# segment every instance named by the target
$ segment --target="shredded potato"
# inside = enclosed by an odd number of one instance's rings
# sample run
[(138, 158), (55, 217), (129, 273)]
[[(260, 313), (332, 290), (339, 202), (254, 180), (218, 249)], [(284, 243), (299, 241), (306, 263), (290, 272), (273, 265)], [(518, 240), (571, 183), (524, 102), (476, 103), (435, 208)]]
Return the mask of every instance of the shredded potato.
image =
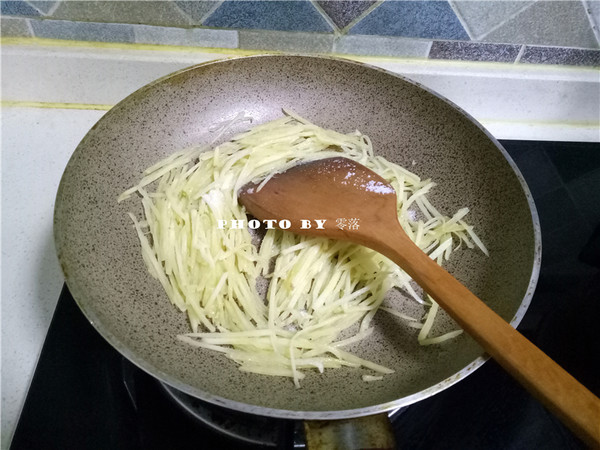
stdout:
[[(441, 265), (461, 243), (487, 251), (470, 226), (463, 220), (469, 209), (460, 209), (451, 217), (443, 216), (426, 197), (434, 184), (374, 154), (369, 138), (359, 132), (344, 134), (321, 128), (286, 110), (282, 118), (256, 126), (213, 148), (203, 147), (187, 149), (176, 153), (146, 170), (140, 183), (119, 196), (119, 202), (137, 193), (143, 206), (144, 218), (140, 220), (131, 214), (149, 272), (159, 281), (173, 304), (188, 316), (192, 332), (177, 337), (184, 343), (220, 352), (236, 362), (241, 370), (260, 374), (291, 377), (298, 387), (306, 369), (323, 370), (345, 366), (365, 368), (379, 375), (363, 375), (362, 380), (373, 381), (393, 371), (343, 350), (345, 346), (367, 338), (373, 331), (371, 322), (378, 309), (399, 317), (418, 330), (418, 340), (423, 345), (434, 344), (456, 336), (460, 330), (434, 337), (429, 336), (439, 307), (430, 297), (422, 298), (411, 288), (409, 276), (387, 258), (369, 249), (350, 243), (297, 235), (277, 229), (268, 229), (258, 248), (248, 227), (217, 227), (218, 221), (246, 220), (246, 212), (237, 199), (238, 190), (247, 183), (263, 181), (300, 163), (335, 156), (347, 157), (367, 166), (388, 181), (397, 192), (399, 221), (411, 239)], [(423, 318), (411, 318), (382, 303), (389, 290), (400, 287), (428, 310)], [(242, 114), (215, 128), (215, 142), (233, 125), (249, 118)], [(265, 293), (260, 292), (257, 282), (261, 278), (269, 281)], [(352, 328), (352, 335), (341, 338), (342, 332)]]

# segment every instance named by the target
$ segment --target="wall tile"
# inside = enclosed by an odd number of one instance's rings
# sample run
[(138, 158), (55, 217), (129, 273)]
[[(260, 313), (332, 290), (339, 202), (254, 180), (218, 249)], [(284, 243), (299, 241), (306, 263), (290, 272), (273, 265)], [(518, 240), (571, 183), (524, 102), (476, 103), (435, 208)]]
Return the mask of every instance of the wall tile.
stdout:
[(221, 30), (198, 28), (188, 29), (141, 25), (134, 26), (135, 40), (136, 43), (167, 45), (208, 47), (225, 48), (238, 48), (238, 32), (235, 30)]
[(314, 33), (265, 31), (239, 30), (239, 48), (243, 49), (258, 50), (275, 51), (317, 53), (331, 53), (333, 46), (334, 34)]
[(481, 1), (459, 0), (452, 3), (466, 25), (473, 39), (478, 39), (485, 34), (508, 19), (513, 15), (534, 3), (531, 1)]
[(543, 0), (536, 3), (497, 29), (486, 35), (483, 40), (488, 42), (523, 43), (534, 45), (545, 45), (566, 46), (588, 48), (598, 48), (598, 42), (594, 35), (583, 5), (580, 1), (547, 1)]
[(30, 27), (28, 24), (29, 19), (21, 18), (6, 17), (2, 17), (0, 20), (0, 35), (4, 37), (32, 37), (32, 32)]
[(44, 14), (49, 14), (59, 2), (60, 1), (29, 1), (28, 3), (32, 5)]
[(435, 59), (463, 60), (476, 61), (514, 62), (520, 50), (521, 46), (517, 45), (479, 43), (452, 41), (434, 41), (428, 58)]
[[(31, 30), (25, 22), (11, 16), (39, 17), (49, 13), (52, 20), (45, 24), (32, 20), (36, 36), (68, 39), (131, 42), (134, 38), (143, 43), (235, 48), (236, 42), (248, 49), (350, 54), (392, 57), (428, 57), (434, 59), (481, 61), (514, 62), (522, 48), (518, 62), (530, 64), (547, 64), (600, 66), (600, 44), (591, 24), (600, 22), (600, 0), (538, 1), (518, 0), (404, 0), (280, 0), (258, 1), (237, 0), (177, 1), (66, 0), (36, 1), (1, 0), (0, 4), (2, 15), (2, 36), (31, 36)], [(133, 29), (100, 27), (101, 22), (108, 24), (128, 24), (141, 25), (134, 37)], [(257, 30), (290, 31), (299, 33), (259, 35)], [(229, 30), (194, 29), (199, 25)], [(333, 28), (343, 31), (333, 39)], [(237, 41), (239, 28), (243, 33), (243, 39)], [(142, 27), (154, 24), (165, 29)], [(485, 42), (475, 43), (470, 39), (480, 38)]]
[(526, 46), (525, 50), (522, 55), (519, 61), (523, 63), (572, 65), (583, 66), (600, 66), (600, 50), (593, 50), (553, 47), (546, 47)]
[(80, 22), (75, 22), (59, 20), (33, 20), (31, 23), (35, 37), (72, 40), (110, 42), (134, 42), (134, 36), (133, 25), (126, 24), (104, 23)]
[(191, 18), (194, 24), (201, 25), (203, 20), (207, 15), (221, 3), (220, 1), (175, 1), (176, 5)]
[(352, 0), (348, 1), (344, 0), (327, 0), (317, 2), (319, 5), (332, 20), (339, 29), (343, 29), (362, 14), (377, 1), (359, 0)]
[(417, 1), (387, 1), (376, 8), (367, 16), (350, 29), (350, 34), (386, 35), (436, 39), (457, 39), (468, 40), (469, 37), (447, 1), (429, 1), (419, 0)]
[(294, 0), (290, 1), (225, 1), (205, 21), (203, 25), (217, 27), (226, 27), (244, 29), (258, 29), (288, 31), (312, 31), (331, 32), (332, 28), (323, 17), (308, 0)]
[(51, 16), (54, 19), (97, 22), (142, 24), (151, 25), (174, 26), (190, 26), (191, 20), (170, 1), (72, 1), (68, 0), (61, 3)]
[(0, 1), (0, 14), (5, 15), (29, 16), (34, 17), (42, 15), (38, 10), (24, 1)]
[(346, 35), (340, 37), (334, 45), (334, 52), (345, 54), (396, 57), (419, 57), (426, 58), (432, 42), (425, 40), (380, 36), (358, 35)]

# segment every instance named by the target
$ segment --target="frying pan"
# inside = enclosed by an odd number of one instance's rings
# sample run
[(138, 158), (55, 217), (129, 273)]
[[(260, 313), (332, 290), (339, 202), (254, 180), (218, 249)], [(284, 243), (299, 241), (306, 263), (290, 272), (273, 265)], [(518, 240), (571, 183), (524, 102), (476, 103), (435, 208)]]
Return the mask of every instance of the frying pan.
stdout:
[[(496, 140), (469, 115), (438, 95), (409, 80), (380, 69), (338, 58), (296, 55), (264, 55), (211, 62), (176, 72), (141, 88), (110, 110), (85, 136), (69, 161), (59, 187), (55, 210), (55, 244), (66, 282), (81, 310), (104, 338), (133, 363), (170, 386), (200, 399), (232, 409), (266, 416), (318, 420), (358, 417), (388, 411), (429, 397), (467, 376), (487, 360), (480, 347), (466, 334), (438, 346), (419, 346), (415, 330), (388, 314), (376, 314), (374, 335), (348, 349), (396, 371), (380, 382), (362, 382), (362, 369), (345, 368), (307, 374), (298, 390), (289, 379), (239, 372), (235, 363), (216, 353), (191, 347), (177, 340), (176, 335), (190, 331), (186, 315), (173, 308), (158, 282), (150, 276), (143, 263), (138, 240), (127, 213), (142, 217), (141, 204), (134, 199), (117, 204), (117, 196), (136, 183), (144, 169), (179, 149), (212, 141), (211, 125), (231, 118), (243, 110), (257, 124), (280, 117), (285, 107), (321, 126), (344, 132), (359, 130), (371, 137), (376, 153), (438, 183), (429, 199), (447, 215), (466, 205), (471, 211), (467, 218), (490, 251), (490, 257), (469, 248), (456, 252), (446, 268), (507, 321), (516, 326), (524, 315), (535, 288), (541, 257), (541, 242), (538, 218), (529, 190), (513, 162)], [(391, 292), (391, 298), (403, 311), (418, 316), (423, 311), (399, 292)], [(439, 334), (457, 327), (443, 312), (432, 333)]]

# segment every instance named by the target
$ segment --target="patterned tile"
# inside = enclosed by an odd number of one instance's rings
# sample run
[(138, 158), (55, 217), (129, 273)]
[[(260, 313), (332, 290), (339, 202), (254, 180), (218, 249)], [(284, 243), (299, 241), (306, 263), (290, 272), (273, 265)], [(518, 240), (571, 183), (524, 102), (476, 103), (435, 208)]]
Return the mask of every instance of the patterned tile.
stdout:
[(32, 32), (28, 24), (29, 19), (22, 18), (4, 17), (0, 17), (0, 36), (7, 37), (32, 37)]
[(220, 2), (218, 1), (175, 1), (175, 4), (191, 18), (194, 24), (200, 25), (205, 18), (211, 11), (217, 7)]
[(466, 25), (473, 39), (478, 39), (509, 18), (516, 13), (534, 3), (532, 1), (498, 1), (494, 0), (482, 1), (472, 1), (458, 0), (451, 2)]
[(518, 62), (537, 64), (556, 64), (565, 65), (588, 66), (600, 66), (600, 50), (577, 49), (571, 48), (549, 47), (526, 46), (525, 50)]
[(308, 0), (292, 0), (290, 1), (225, 1), (205, 20), (204, 25), (208, 26), (244, 29), (258, 29), (288, 31), (312, 31), (331, 32), (332, 28), (322, 16)]
[(135, 41), (136, 43), (167, 45), (227, 48), (238, 48), (238, 34), (237, 30), (221, 30), (198, 28), (186, 29), (180, 28), (140, 25), (134, 25)]
[(5, 15), (16, 16), (27, 16), (34, 17), (42, 15), (38, 10), (24, 1), (0, 1), (0, 14)]
[(428, 58), (435, 59), (463, 60), (476, 61), (514, 62), (522, 46), (516, 45), (463, 42), (457, 41), (434, 41)]
[(333, 46), (334, 34), (293, 32), (295, 33), (275, 31), (265, 31), (239, 30), (239, 48), (244, 49), (274, 51), (317, 53), (331, 53)]
[(578, 1), (552, 1), (540, 0), (524, 11), (495, 30), (486, 35), (482, 40), (490, 42), (517, 43), (535, 45), (549, 45), (588, 48), (599, 48), (598, 43), (592, 29), (582, 2)]
[(363, 0), (352, 0), (348, 1), (344, 0), (327, 0), (317, 2), (319, 5), (332, 20), (339, 29), (343, 29), (362, 14), (377, 1)]
[(367, 16), (350, 29), (350, 34), (386, 35), (436, 39), (451, 39), (468, 40), (469, 37), (447, 1), (436, 1), (416, 0), (414, 1), (386, 1), (376, 8)]
[(345, 54), (394, 57), (417, 57), (426, 58), (432, 43), (426, 40), (380, 36), (358, 35), (346, 35), (340, 37), (336, 42), (334, 46), (334, 52)]
[(63, 1), (50, 17), (57, 19), (74, 21), (140, 24), (170, 26), (187, 26), (191, 25), (191, 20), (170, 1)]
[(75, 22), (59, 20), (36, 20), (31, 22), (35, 37), (72, 40), (111, 42), (134, 42), (134, 36), (133, 25), (125, 24), (107, 23)]
[(553, 144), (546, 151), (552, 163), (556, 166), (561, 177), (564, 182), (569, 182), (587, 173), (600, 168), (600, 144), (596, 143), (578, 143), (558, 142)]

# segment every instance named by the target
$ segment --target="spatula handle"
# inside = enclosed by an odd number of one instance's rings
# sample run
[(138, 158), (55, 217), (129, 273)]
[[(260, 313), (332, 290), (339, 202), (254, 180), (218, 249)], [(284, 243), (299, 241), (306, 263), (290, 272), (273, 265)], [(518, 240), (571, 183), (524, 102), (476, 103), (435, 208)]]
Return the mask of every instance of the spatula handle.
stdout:
[(549, 357), (492, 310), (475, 295), (424, 253), (410, 240), (398, 225), (398, 228), (382, 230), (377, 243), (372, 247), (391, 259), (403, 269), (469, 334), (506, 370), (547, 407), (555, 413), (578, 436), (594, 448), (600, 448), (600, 400)]

